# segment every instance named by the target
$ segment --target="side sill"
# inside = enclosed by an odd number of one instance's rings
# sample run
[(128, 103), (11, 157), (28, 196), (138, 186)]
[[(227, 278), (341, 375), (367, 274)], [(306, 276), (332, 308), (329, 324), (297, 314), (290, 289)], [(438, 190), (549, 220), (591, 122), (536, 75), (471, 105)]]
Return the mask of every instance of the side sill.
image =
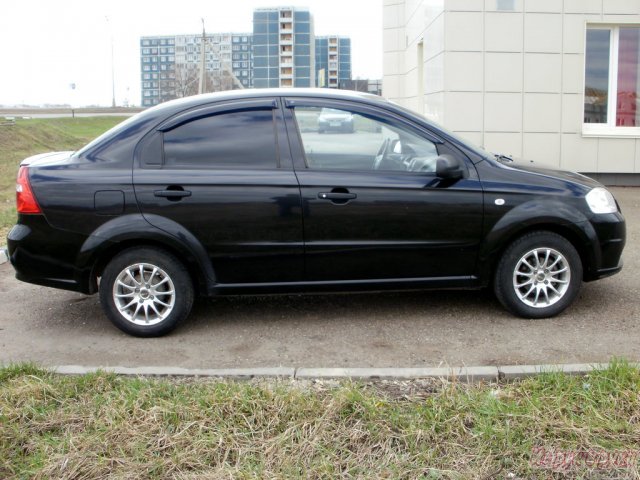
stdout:
[(276, 294), (349, 292), (390, 290), (427, 289), (472, 289), (481, 288), (480, 282), (476, 276), (456, 276), (450, 277), (401, 278), (385, 279), (353, 280), (294, 282), (248, 283), (237, 283), (227, 284), (221, 283), (213, 285), (209, 290), (209, 295), (213, 296), (218, 295)]

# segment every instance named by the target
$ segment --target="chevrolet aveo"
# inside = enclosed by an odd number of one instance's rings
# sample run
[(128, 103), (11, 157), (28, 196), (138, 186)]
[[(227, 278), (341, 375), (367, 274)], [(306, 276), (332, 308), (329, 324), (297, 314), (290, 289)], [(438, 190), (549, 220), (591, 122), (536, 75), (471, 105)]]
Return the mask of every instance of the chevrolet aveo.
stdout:
[[(280, 89), (235, 91), (192, 97), (164, 103), (130, 118), (76, 152), (61, 152), (34, 156), (21, 162), (17, 182), (18, 221), (8, 235), (8, 254), (19, 280), (99, 296), (105, 313), (118, 328), (137, 337), (167, 334), (189, 315), (195, 296), (432, 288), (493, 288), (501, 304), (515, 315), (530, 318), (550, 317), (566, 309), (578, 295), (581, 283), (617, 273), (622, 268), (621, 255), (625, 242), (625, 221), (612, 194), (593, 179), (574, 173), (519, 166), (476, 147), (417, 115), (376, 96), (327, 90)], [(320, 127), (329, 113), (349, 121), (349, 136)]]

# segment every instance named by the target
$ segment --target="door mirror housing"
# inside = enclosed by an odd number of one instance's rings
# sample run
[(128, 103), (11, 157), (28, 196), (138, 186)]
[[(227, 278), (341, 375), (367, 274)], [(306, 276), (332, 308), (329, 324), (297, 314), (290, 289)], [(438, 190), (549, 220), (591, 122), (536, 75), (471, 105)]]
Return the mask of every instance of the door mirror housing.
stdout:
[(452, 155), (448, 154), (442, 154), (437, 157), (436, 162), (436, 176), (441, 179), (456, 180), (464, 177), (465, 171), (464, 166), (460, 160)]

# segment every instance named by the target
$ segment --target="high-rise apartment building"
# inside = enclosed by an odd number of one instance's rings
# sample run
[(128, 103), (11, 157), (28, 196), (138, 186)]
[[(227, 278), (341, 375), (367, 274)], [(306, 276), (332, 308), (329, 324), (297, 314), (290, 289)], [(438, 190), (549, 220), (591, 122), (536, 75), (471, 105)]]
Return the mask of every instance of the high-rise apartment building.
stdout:
[(308, 9), (293, 7), (279, 7), (255, 9), (253, 19), (253, 84), (256, 88), (279, 87), (315, 87), (315, 43), (313, 23), (313, 18)]
[(339, 36), (317, 36), (315, 42), (315, 56), (316, 86), (320, 87), (339, 88), (351, 79), (351, 41), (349, 37)]
[(142, 37), (140, 41), (141, 65), (142, 106), (148, 106), (154, 105), (172, 98), (177, 98), (174, 94), (175, 70), (175, 37), (171, 36), (156, 36), (152, 37)]
[[(199, 89), (202, 35), (193, 34), (189, 35), (142, 37), (140, 42), (142, 77), (142, 106), (151, 106), (172, 99), (195, 94)], [(213, 33), (205, 35), (205, 51), (206, 91), (225, 90), (235, 88), (250, 88), (252, 84), (252, 56), (251, 51), (252, 35), (248, 33)]]
[[(349, 88), (351, 77), (351, 41), (349, 37), (332, 35), (315, 38), (313, 17), (308, 9), (296, 7), (256, 8), (253, 15), (253, 33), (210, 33), (205, 36), (205, 92), (240, 88), (315, 87)], [(147, 36), (140, 38), (142, 106), (147, 107), (169, 100), (198, 93), (202, 56), (202, 34)]]

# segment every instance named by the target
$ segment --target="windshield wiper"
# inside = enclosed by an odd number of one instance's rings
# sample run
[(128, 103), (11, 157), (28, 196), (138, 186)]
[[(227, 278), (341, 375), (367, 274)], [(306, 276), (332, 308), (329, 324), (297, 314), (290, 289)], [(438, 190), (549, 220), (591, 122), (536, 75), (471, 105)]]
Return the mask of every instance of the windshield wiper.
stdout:
[(513, 158), (510, 156), (502, 154), (494, 154), (495, 158), (499, 161), (503, 162), (504, 163), (511, 163), (513, 162)]

